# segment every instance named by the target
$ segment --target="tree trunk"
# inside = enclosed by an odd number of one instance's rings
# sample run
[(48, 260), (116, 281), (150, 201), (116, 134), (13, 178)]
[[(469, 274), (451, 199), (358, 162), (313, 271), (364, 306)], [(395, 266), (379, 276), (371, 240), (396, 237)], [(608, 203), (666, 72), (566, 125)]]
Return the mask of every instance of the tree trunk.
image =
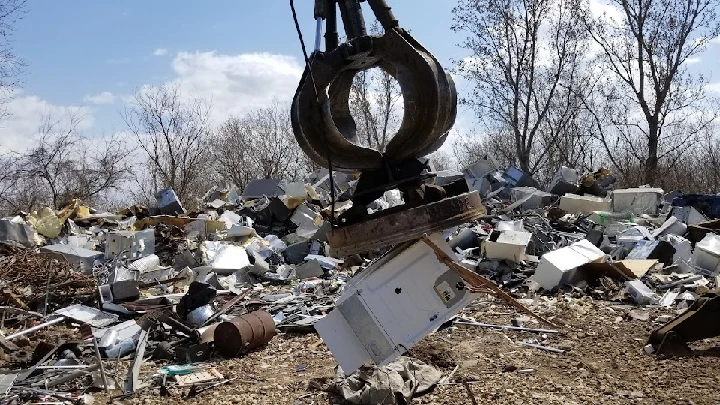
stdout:
[(648, 131), (648, 155), (645, 164), (644, 183), (651, 185), (655, 185), (658, 175), (657, 173), (658, 169), (658, 154), (659, 132), (658, 124), (650, 119)]
[(518, 154), (518, 162), (521, 170), (531, 175), (530, 170), (530, 152), (528, 149), (522, 148), (520, 152)]

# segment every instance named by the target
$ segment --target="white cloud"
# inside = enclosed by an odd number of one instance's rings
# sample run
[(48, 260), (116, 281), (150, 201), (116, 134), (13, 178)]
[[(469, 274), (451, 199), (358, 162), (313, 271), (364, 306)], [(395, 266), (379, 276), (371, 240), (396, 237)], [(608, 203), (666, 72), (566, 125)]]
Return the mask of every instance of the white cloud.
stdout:
[(44, 118), (49, 115), (55, 120), (59, 120), (61, 124), (73, 114), (79, 114), (83, 119), (77, 130), (83, 131), (88, 129), (94, 125), (94, 117), (91, 110), (85, 107), (54, 105), (34, 95), (25, 96), (18, 92), (15, 98), (4, 106), (10, 115), (0, 121), (0, 152), (13, 151), (21, 151), (33, 146), (33, 139), (37, 137), (39, 128)]
[(720, 44), (720, 37), (715, 37), (710, 40), (710, 43), (719, 44)]
[(620, 8), (612, 4), (606, 0), (591, 0), (589, 4), (591, 14), (596, 18), (600, 17), (604, 17), (615, 22), (619, 22), (623, 20), (624, 16)]
[(95, 95), (86, 95), (82, 100), (89, 103), (98, 105), (107, 104), (111, 104), (115, 102), (116, 97), (112, 92), (105, 91)]
[(283, 55), (263, 53), (232, 55), (224, 55), (213, 52), (179, 52), (170, 65), (177, 76), (172, 82), (178, 83), (185, 97), (197, 97), (209, 100), (212, 105), (212, 120), (219, 123), (232, 115), (240, 115), (253, 109), (265, 106), (275, 98), (289, 105), (296, 89), (304, 66), (293, 57)]
[(685, 63), (689, 65), (693, 64), (697, 64), (697, 63), (701, 62), (701, 58), (697, 57), (692, 57), (685, 60)]
[(713, 93), (720, 94), (720, 82), (716, 82), (714, 83), (710, 83), (706, 85), (705, 86), (705, 90), (708, 92)]
[(154, 56), (162, 56), (167, 55), (168, 51), (166, 48), (157, 48), (153, 53)]

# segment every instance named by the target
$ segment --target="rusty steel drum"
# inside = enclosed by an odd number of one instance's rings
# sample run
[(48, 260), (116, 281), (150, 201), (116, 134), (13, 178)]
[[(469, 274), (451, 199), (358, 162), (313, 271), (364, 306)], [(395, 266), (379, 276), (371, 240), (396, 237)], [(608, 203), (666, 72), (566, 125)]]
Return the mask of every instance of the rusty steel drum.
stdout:
[(275, 324), (271, 315), (265, 311), (255, 311), (232, 319), (231, 321), (219, 323), (215, 328), (214, 333), (215, 350), (223, 356), (227, 358), (234, 357), (253, 349), (267, 344), (275, 334)]

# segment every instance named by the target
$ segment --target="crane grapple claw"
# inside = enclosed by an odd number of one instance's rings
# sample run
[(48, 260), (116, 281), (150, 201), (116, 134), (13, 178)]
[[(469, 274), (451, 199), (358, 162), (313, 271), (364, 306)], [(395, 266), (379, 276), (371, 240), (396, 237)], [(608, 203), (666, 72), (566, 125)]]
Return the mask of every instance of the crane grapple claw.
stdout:
[[(387, 162), (397, 162), (425, 155), (439, 148), (454, 123), (457, 110), (457, 95), (454, 83), (435, 58), (402, 28), (388, 28), (383, 36), (359, 36), (327, 52), (316, 52), (307, 66), (293, 100), (291, 112), (293, 131), (300, 146), (312, 161), (327, 168), (329, 155), (335, 169), (352, 171), (356, 170), (379, 169)], [(350, 112), (349, 97), (354, 76), (359, 72), (378, 66), (397, 80), (403, 96), (404, 112), (402, 124), (383, 152), (356, 144), (357, 135), (355, 122)]]

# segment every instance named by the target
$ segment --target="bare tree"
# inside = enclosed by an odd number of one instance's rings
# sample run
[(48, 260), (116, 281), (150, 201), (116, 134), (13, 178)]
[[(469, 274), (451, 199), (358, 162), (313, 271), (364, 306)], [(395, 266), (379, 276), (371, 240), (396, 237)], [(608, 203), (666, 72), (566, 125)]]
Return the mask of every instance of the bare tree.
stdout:
[(717, 134), (717, 125), (712, 125), (702, 131), (698, 138), (675, 165), (663, 174), (667, 184), (672, 185), (672, 188), (685, 192), (710, 193), (717, 193), (720, 189), (720, 138)]
[(455, 165), (451, 157), (446, 151), (439, 150), (427, 156), (431, 162), (437, 172), (438, 171), (451, 170), (455, 168)]
[[(350, 111), (356, 123), (356, 130), (358, 141), (361, 145), (373, 148), (382, 152), (400, 126), (402, 115), (402, 93), (398, 82), (391, 74), (378, 67), (358, 72), (355, 76), (350, 91), (350, 97), (349, 101)], [(382, 35), (382, 27), (376, 23), (370, 26), (369, 34), (374, 35)]]
[(292, 130), (288, 107), (282, 105), (276, 100), (266, 107), (251, 111), (242, 117), (231, 117), (222, 124), (212, 139), (213, 159), (222, 178), (231, 182), (243, 189), (249, 181), (260, 178), (273, 178), (293, 181), (303, 179), (309, 172), (311, 166), (309, 160), (296, 143)]
[[(585, 39), (580, 25), (581, 11), (578, 6), (579, 0), (460, 0), (458, 6), (453, 9), (454, 19), (453, 30), (468, 35), (462, 46), (471, 52), (471, 56), (456, 63), (459, 73), (475, 85), (473, 93), (460, 101), (475, 109), (478, 117), (490, 133), (512, 140), (514, 159), (522, 170), (533, 174), (546, 162), (556, 140), (561, 139), (568, 123), (575, 115), (578, 104), (571, 101), (579, 86)], [(542, 139), (543, 131), (554, 135)]]
[(184, 99), (177, 85), (166, 84), (158, 87), (146, 87), (137, 91), (134, 96), (134, 102), (126, 108), (122, 115), (129, 130), (136, 138), (141, 149), (148, 161), (148, 169), (147, 178), (141, 180), (159, 188), (172, 187), (182, 201), (192, 205), (195, 198), (203, 195), (209, 183), (209, 140), (211, 131), (209, 119), (209, 106), (205, 101), (198, 99)]
[(383, 151), (400, 124), (400, 115), (402, 95), (397, 81), (389, 74), (378, 67), (358, 73), (355, 77), (350, 91), (350, 105), (351, 113), (356, 122), (359, 142), (363, 145)]
[(0, 156), (0, 215), (8, 215), (24, 209), (28, 209), (27, 201), (31, 199), (26, 195), (22, 195), (18, 186), (20, 179), (18, 173), (19, 165), (17, 161), (17, 156), (11, 153), (6, 153)]
[(58, 209), (76, 198), (91, 205), (108, 192), (120, 189), (131, 176), (131, 171), (127, 158), (129, 150), (124, 142), (117, 137), (103, 138), (86, 138), (80, 134), (78, 127), (83, 119), (79, 112), (70, 112), (69, 116), (56, 119), (49, 115), (44, 118), (39, 130), (39, 137), (36, 144), (26, 151), (12, 153), (2, 160), (5, 167), (4, 175), (0, 177), (0, 187), (3, 191), (0, 204), (5, 211), (33, 210), (45, 205)]
[[(503, 144), (493, 142), (498, 136), (489, 135), (485, 136), (481, 136), (476, 134), (462, 134), (457, 136), (452, 146), (453, 154), (459, 168), (463, 169), (477, 162), (482, 159), (487, 159), (489, 156), (489, 151), (492, 151), (494, 161), (501, 160), (498, 164), (511, 164), (514, 160), (514, 149), (511, 142)], [(510, 156), (507, 160), (503, 158), (506, 154)], [(508, 147), (503, 153), (503, 147)]]
[(670, 169), (679, 161), (691, 142), (715, 117), (714, 113), (698, 112), (705, 102), (704, 77), (692, 76), (685, 67), (687, 62), (704, 50), (709, 41), (720, 33), (720, 23), (716, 15), (719, 2), (715, 0), (688, 0), (678, 1), (656, 0), (610, 0), (619, 11), (620, 17), (614, 18), (606, 14), (596, 19), (585, 18), (585, 26), (600, 49), (601, 67), (610, 72), (608, 83), (598, 88), (601, 92), (594, 109), (601, 141), (611, 162), (628, 177), (631, 171), (639, 171), (645, 183), (653, 183), (664, 178), (660, 169)]
[[(21, 83), (21, 75), (26, 65), (24, 61), (16, 55), (13, 49), (11, 38), (15, 30), (15, 26), (18, 21), (23, 18), (27, 11), (27, 0), (0, 0), (0, 104), (5, 103), (11, 99), (13, 91), (17, 89)], [(8, 112), (3, 109), (0, 113), (0, 118), (6, 116)]]

